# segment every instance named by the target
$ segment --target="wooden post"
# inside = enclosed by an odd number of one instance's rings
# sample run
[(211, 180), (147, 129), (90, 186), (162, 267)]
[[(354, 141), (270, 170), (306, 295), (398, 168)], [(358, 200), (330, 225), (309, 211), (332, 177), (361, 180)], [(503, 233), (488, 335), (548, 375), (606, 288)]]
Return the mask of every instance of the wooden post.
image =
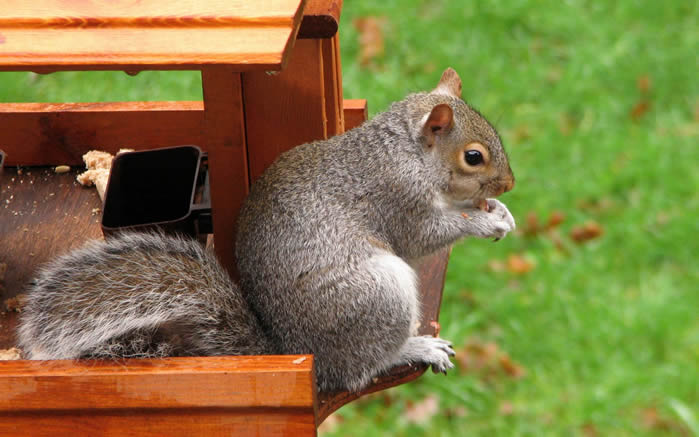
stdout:
[(327, 137), (323, 70), (322, 41), (315, 39), (297, 40), (286, 69), (276, 75), (270, 75), (263, 72), (247, 72), (242, 74), (243, 82), (248, 151), (251, 181), (255, 180), (281, 153), (297, 145)]
[(204, 103), (204, 124), (206, 148), (209, 154), (210, 184), (215, 250), (220, 260), (232, 276), (236, 276), (234, 252), (234, 244), (237, 214), (249, 190), (248, 163), (245, 134), (242, 91), (240, 74), (224, 67), (203, 67), (202, 72), (202, 80)]

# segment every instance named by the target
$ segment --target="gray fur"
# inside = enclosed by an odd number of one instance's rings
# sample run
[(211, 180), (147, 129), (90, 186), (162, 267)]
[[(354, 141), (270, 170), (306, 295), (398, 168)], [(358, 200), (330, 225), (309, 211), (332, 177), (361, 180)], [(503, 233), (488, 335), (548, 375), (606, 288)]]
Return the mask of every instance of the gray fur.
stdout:
[(213, 255), (202, 248), (196, 241), (157, 234), (142, 234), (128, 233), (107, 241), (94, 241), (82, 248), (60, 257), (42, 269), (28, 292), (28, 299), (21, 316), (18, 334), (20, 346), (29, 359), (49, 359), (145, 357), (200, 355), (230, 355), (270, 353), (271, 347), (264, 337), (258, 337), (259, 325), (238, 290)]

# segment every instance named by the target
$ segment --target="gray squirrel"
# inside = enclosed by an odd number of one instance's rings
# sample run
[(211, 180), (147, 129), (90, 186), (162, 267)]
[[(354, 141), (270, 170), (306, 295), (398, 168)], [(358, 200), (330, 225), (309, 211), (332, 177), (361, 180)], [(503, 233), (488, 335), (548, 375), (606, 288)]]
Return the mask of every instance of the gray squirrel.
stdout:
[(97, 241), (61, 257), (44, 267), (30, 288), (18, 331), (20, 345), (29, 359), (51, 359), (314, 353), (318, 390), (361, 390), (376, 376), (398, 364), (426, 363), (437, 373), (453, 368), (451, 343), (443, 339), (415, 334), (421, 306), (413, 261), (468, 236), (501, 239), (516, 226), (506, 206), (493, 198), (513, 188), (514, 178), (498, 134), (488, 121), (461, 99), (461, 81), (456, 72), (449, 67), (434, 90), (410, 95), (360, 126), (334, 138), (301, 145), (279, 156), (253, 185), (239, 215), (236, 248), (240, 287), (233, 283), (212, 254), (190, 239), (157, 233), (145, 234), (126, 233), (106, 241)]

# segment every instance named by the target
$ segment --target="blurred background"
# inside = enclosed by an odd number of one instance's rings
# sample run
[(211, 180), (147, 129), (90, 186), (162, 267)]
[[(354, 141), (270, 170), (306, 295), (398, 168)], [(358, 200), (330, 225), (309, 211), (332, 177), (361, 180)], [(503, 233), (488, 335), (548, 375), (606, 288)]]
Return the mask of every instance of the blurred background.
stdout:
[[(367, 98), (371, 115), (411, 92), (433, 89), (446, 66), (454, 67), (462, 77), (464, 98), (492, 121), (501, 134), (517, 179), (516, 189), (502, 197), (518, 221), (518, 231), (498, 243), (468, 239), (453, 249), (441, 312), (442, 337), (452, 340), (457, 350), (456, 369), (447, 376), (427, 374), (415, 382), (356, 401), (331, 416), (321, 428), (321, 435), (404, 436), (699, 436), (699, 195), (699, 164), (698, 2), (689, 1), (629, 1), (617, 2), (508, 0), (498, 1), (410, 0), (345, 0), (340, 27), (345, 98)], [(0, 100), (4, 102), (45, 102), (201, 99), (200, 76), (191, 72), (144, 72), (133, 78), (117, 71), (41, 75), (0, 72)]]

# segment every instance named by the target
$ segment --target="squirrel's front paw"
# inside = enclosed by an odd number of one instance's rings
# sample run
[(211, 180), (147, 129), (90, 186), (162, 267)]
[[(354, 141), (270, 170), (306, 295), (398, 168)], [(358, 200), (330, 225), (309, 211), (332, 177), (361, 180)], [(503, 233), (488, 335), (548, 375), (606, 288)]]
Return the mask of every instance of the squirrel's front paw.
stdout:
[(487, 199), (489, 209), (489, 213), (494, 215), (495, 221), (494, 226), (496, 235), (492, 235), (497, 239), (500, 239), (516, 228), (515, 220), (504, 203), (496, 199)]
[(505, 204), (496, 199), (487, 199), (488, 205), (488, 210), (484, 211), (479, 209), (475, 209), (469, 212), (466, 216), (469, 220), (466, 224), (468, 227), (467, 232), (468, 234), (484, 238), (489, 238), (493, 237), (497, 240), (502, 238), (515, 229), (516, 225), (513, 217), (505, 205)]

